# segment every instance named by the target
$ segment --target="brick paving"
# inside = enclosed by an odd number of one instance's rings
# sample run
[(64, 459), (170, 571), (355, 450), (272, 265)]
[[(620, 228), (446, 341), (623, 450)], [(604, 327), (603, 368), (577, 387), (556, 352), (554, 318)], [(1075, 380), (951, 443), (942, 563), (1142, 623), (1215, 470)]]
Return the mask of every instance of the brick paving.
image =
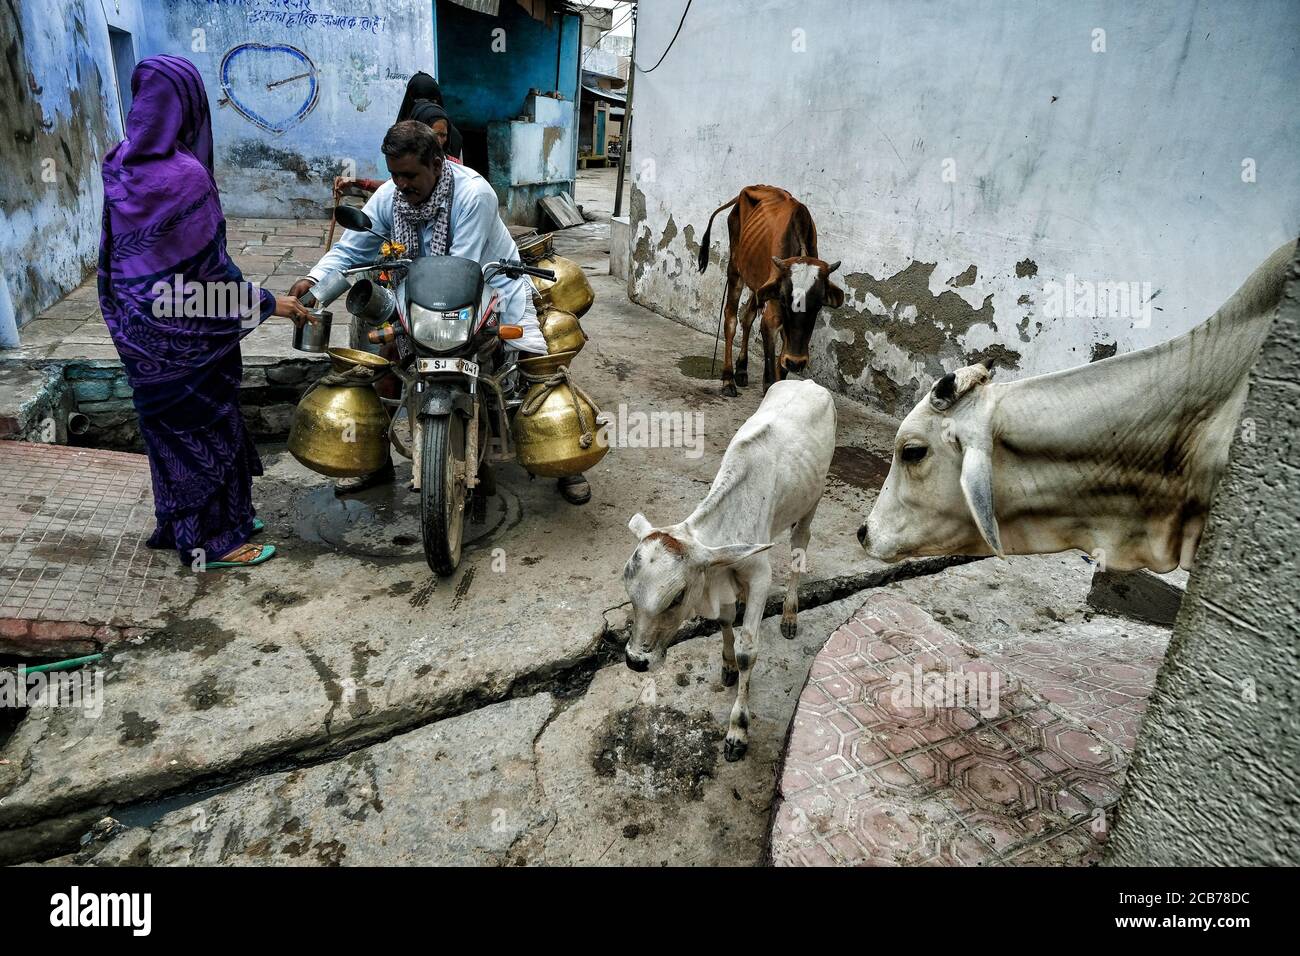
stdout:
[(1143, 709), (1152, 688), (1162, 648), (1135, 649), (1127, 664), (1098, 658), (1083, 647), (1027, 642), (1014, 653), (980, 655), (919, 608), (890, 593), (874, 593), (818, 653), (798, 703), (778, 787), (778, 806), (772, 822), (771, 856), (776, 865), (906, 865), (1091, 864), (1098, 861)]
[(42, 656), (86, 652), (107, 641), (134, 636), (138, 628), (154, 625), (169, 602), (193, 586), (171, 551), (154, 551), (144, 544), (153, 527), (153, 504), (147, 459), (143, 455), (8, 441), (0, 443), (0, 653)]

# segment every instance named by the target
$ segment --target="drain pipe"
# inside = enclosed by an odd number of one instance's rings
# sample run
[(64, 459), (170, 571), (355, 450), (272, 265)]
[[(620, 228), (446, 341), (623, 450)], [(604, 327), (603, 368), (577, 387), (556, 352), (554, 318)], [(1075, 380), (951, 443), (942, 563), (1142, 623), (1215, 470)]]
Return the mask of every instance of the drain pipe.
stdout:
[(90, 429), (90, 421), (85, 414), (78, 412), (73, 412), (68, 415), (67, 422), (67, 430), (70, 435), (79, 436), (85, 435)]

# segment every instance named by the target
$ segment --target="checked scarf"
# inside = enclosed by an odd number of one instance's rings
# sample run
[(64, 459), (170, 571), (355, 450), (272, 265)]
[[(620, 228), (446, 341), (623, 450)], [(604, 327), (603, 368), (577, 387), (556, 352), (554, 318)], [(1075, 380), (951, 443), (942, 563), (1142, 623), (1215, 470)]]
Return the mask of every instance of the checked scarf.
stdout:
[[(393, 239), (406, 247), (406, 256), (413, 258), (418, 255), (447, 255), (450, 243), (450, 213), (453, 194), (453, 176), (448, 163), (444, 162), (438, 182), (434, 190), (425, 202), (417, 206), (412, 205), (399, 193), (394, 193), (393, 207), (394, 221)], [(432, 221), (432, 235), (431, 248), (422, 249), (420, 240), (422, 225)]]

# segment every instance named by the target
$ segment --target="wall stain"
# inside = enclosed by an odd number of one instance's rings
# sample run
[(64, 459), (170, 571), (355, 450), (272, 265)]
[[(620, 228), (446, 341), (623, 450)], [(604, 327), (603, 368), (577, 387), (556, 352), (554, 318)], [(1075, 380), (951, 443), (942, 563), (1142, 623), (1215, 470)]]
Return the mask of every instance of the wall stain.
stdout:
[[(847, 307), (828, 311), (828, 325), (838, 333), (850, 332), (851, 340), (834, 339), (828, 344), (842, 385), (857, 385), (867, 370), (871, 392), (862, 397), (894, 414), (902, 415), (911, 410), (914, 391), (872, 364), (876, 357), (866, 337), (870, 333), (878, 333), (922, 365), (929, 376), (937, 377), (944, 372), (943, 359), (969, 360), (971, 354), (961, 348), (956, 340), (981, 323), (996, 331), (992, 293), (986, 296), (978, 309), (970, 305), (960, 294), (946, 290), (936, 295), (930, 289), (930, 280), (937, 263), (914, 261), (899, 272), (882, 280), (864, 272), (846, 274), (843, 285), (858, 298), (873, 296), (886, 308), (884, 314)], [(1019, 366), (1020, 353), (992, 346), (979, 354), (1011, 369)], [(973, 265), (956, 279), (973, 281), (977, 268)], [(910, 307), (916, 314), (914, 321), (905, 321), (898, 316)]]
[(678, 233), (678, 229), (670, 213), (664, 228), (664, 229), (656, 248), (661, 251), (666, 250)]
[(560, 127), (552, 127), (548, 126), (543, 128), (542, 133), (542, 143), (543, 153), (548, 164), (550, 163), (550, 158), (552, 150), (562, 139), (566, 128)]
[(965, 357), (967, 364), (985, 363), (991, 367), (1001, 367), (1009, 369), (1015, 369), (1019, 367), (1021, 353), (1007, 348), (999, 343), (994, 343), (980, 350), (968, 352)]
[(320, 183), (332, 185), (334, 178), (345, 174), (342, 160), (328, 157), (315, 157), (310, 160), (296, 152), (275, 147), (256, 139), (241, 139), (225, 151), (221, 157), (221, 164), (238, 168), (290, 172), (302, 183)]
[(957, 288), (972, 286), (976, 280), (977, 276), (977, 267), (972, 263), (967, 269), (958, 275), (948, 279), (947, 285)]
[(1106, 343), (1098, 342), (1092, 345), (1089, 363), (1100, 361), (1113, 356), (1117, 354), (1117, 342)]

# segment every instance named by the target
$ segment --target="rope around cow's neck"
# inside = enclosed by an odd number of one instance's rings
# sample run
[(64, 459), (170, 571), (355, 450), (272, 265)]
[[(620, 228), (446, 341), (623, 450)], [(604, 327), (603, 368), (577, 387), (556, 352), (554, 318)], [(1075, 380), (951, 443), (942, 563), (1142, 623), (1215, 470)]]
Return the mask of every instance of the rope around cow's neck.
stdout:
[(572, 381), (568, 367), (562, 364), (554, 374), (537, 376), (529, 374), (521, 369), (525, 381), (530, 385), (541, 384), (542, 388), (530, 391), (519, 411), (526, 416), (531, 416), (539, 410), (551, 392), (561, 385), (568, 385), (571, 400), (582, 430), (579, 442), (581, 448), (585, 449), (590, 447), (595, 438), (594, 425), (583, 406), (584, 401), (594, 409), (596, 404), (583, 389)]

